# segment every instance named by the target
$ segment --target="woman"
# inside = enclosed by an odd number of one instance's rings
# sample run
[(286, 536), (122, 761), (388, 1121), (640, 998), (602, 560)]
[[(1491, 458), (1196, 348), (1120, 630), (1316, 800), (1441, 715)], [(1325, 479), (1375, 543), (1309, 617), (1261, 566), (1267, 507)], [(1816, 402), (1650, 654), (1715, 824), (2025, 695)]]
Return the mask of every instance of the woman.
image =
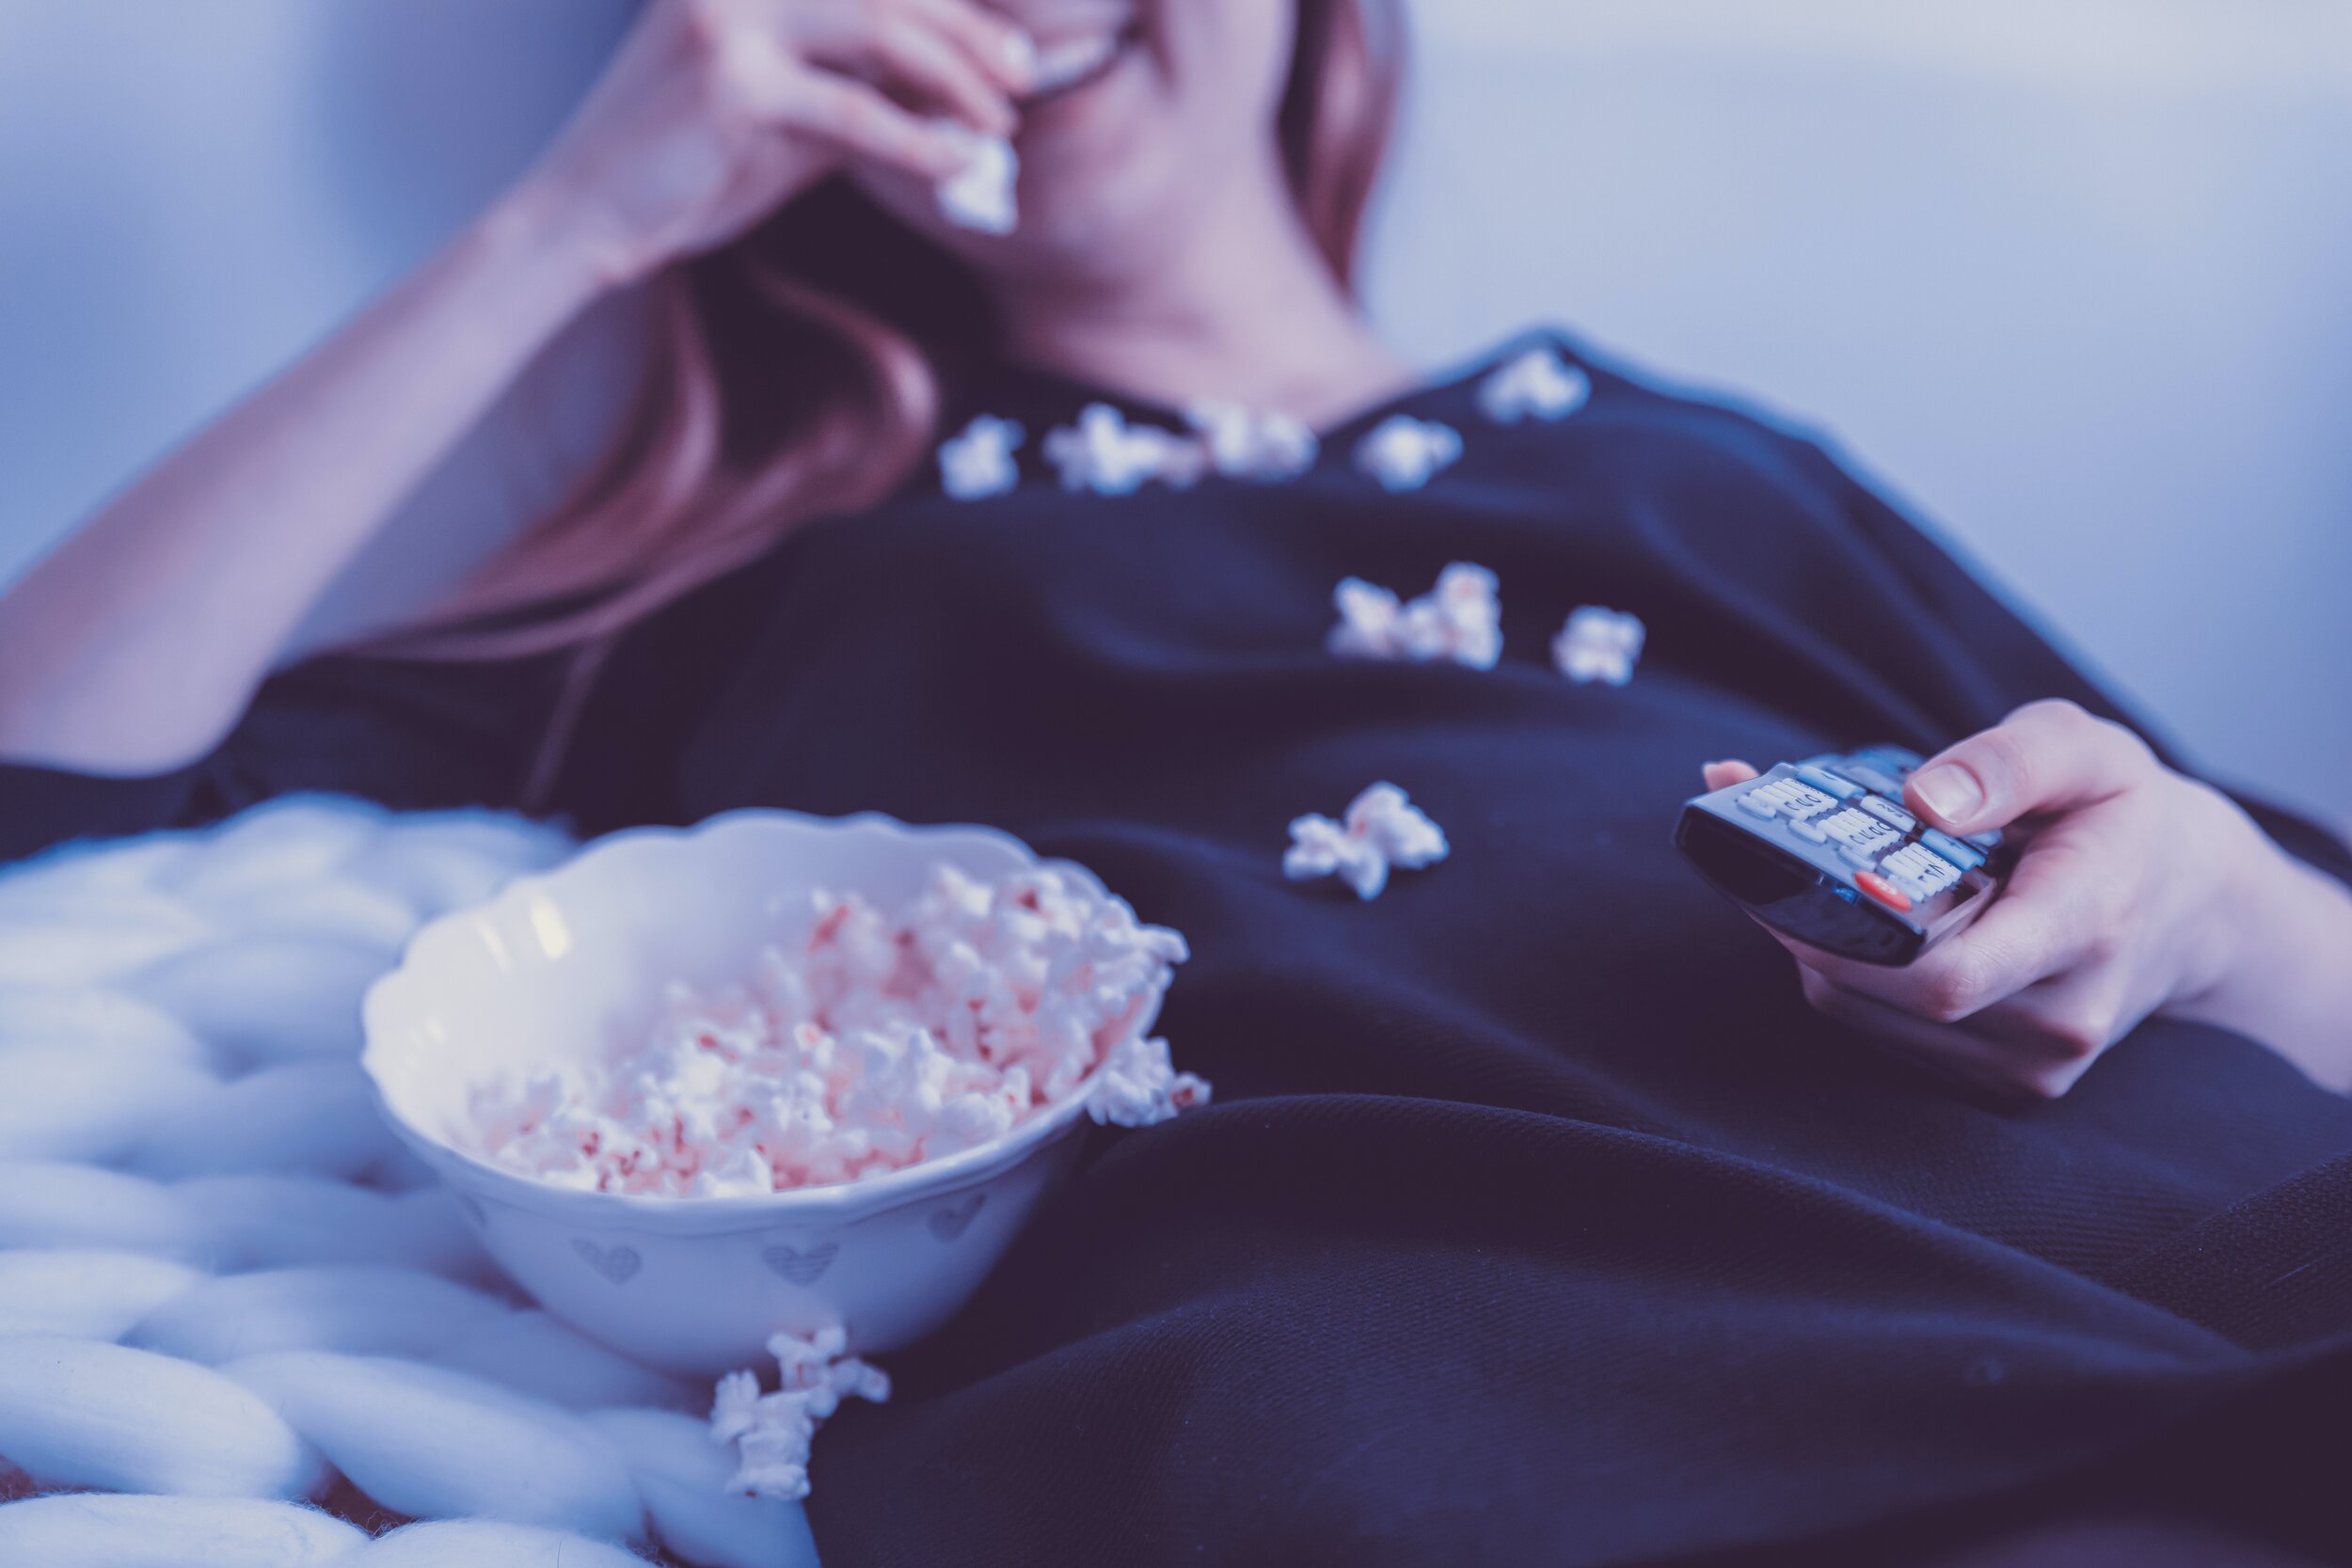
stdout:
[[(1346, 282), (1394, 91), (1395, 17), (1376, 0), (659, 0), (543, 163), (439, 258), (124, 494), (0, 603), (1, 851), (211, 816), (277, 790), (349, 788), (406, 807), (481, 801), (566, 814), (584, 832), (755, 804), (993, 822), (1079, 861), (1194, 943), (1165, 1025), (1218, 1105), (1100, 1149), (954, 1326), (898, 1363), (898, 1399), (843, 1415), (819, 1443), (812, 1516), (830, 1560), (1631, 1561), (1786, 1544), (1888, 1561), (1955, 1528), (2163, 1502), (2224, 1528), (2339, 1528), (2305, 1486), (2295, 1405), (2341, 1388), (2346, 1288), (2328, 1253), (2352, 1114), (2352, 854), (2301, 822), (2247, 810), (2167, 767), (2093, 689), (1933, 546), (1811, 446), (1594, 366), (1581, 410), (1505, 426), (1479, 409), (1484, 374), (1420, 386), (1363, 325)], [(1974, 929), (1901, 972), (1773, 949), (1677, 864), (1664, 839), (1698, 756), (1794, 757), (1877, 739), (1939, 751), (1912, 801), (1950, 831), (2030, 830), (2010, 891)], [(633, 422), (585, 489), (405, 637), (266, 675), (306, 608), (537, 347), (596, 296), (650, 280), (668, 333)], [(1200, 397), (1295, 415), (1323, 433), (1322, 460), (1283, 483), (1225, 477), (1101, 497), (1053, 486), (1043, 439), (1098, 400), (1163, 428)], [(1323, 652), (1333, 583), (1349, 575), (1415, 593), (1455, 559), (1497, 572), (1507, 610), (1495, 669), (1338, 659)], [(1366, 904), (1281, 878), (1283, 824), (1391, 778), (1449, 832), (1453, 856)], [(1024, 165), (1017, 231), (989, 236), (948, 224), (933, 198), (978, 134), (1013, 134)], [(1573, 606), (1638, 611), (1651, 650), (1628, 688), (1565, 682), (1542, 649)], [(978, 500), (941, 492), (930, 449), (977, 413), (1022, 423), (1019, 485)], [(1376, 486), (1346, 454), (1399, 412), (1462, 432), (1461, 458), (1417, 489)]]

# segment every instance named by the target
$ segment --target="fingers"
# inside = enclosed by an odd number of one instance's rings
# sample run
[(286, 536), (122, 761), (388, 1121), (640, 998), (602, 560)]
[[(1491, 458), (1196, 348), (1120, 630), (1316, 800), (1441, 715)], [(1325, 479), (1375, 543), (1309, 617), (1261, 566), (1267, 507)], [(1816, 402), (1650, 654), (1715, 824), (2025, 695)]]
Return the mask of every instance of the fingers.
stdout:
[(1894, 967), (1866, 963), (1814, 948), (1775, 930), (1773, 934), (1801, 962), (1848, 990), (1933, 1023), (1952, 1024), (1972, 1019), (2033, 986), (2102, 957), (2118, 923), (2104, 902), (2105, 880), (2088, 874), (2081, 856), (2061, 843), (2037, 846), (2003, 893), (1970, 927), (1940, 942), (1909, 965)]
[(2003, 1053), (1990, 1041), (1978, 1038), (1963, 1029), (1928, 1023), (1907, 1013), (1844, 988), (1816, 971), (1801, 966), (1798, 974), (1806, 1002), (1818, 1012), (1904, 1059), (1967, 1086), (2012, 1097), (2022, 1093)]
[(1038, 50), (1028, 34), (1015, 23), (962, 0), (910, 0), (910, 9), (920, 13), (944, 35), (961, 46), (977, 67), (989, 73), (1006, 92), (1019, 95), (1034, 87)]
[(895, 87), (913, 89), (922, 102), (936, 103), (985, 135), (1008, 135), (1017, 127), (1018, 118), (1010, 94), (1019, 90), (1004, 81), (1009, 62), (1000, 54), (992, 61), (997, 71), (993, 76), (967, 50), (930, 23), (909, 15), (882, 18), (860, 50), (860, 63)]
[(879, 90), (855, 79), (810, 71), (789, 91), (769, 105), (769, 118), (779, 126), (795, 129), (836, 146), (846, 152), (901, 168), (927, 180), (946, 179), (964, 167), (971, 156), (970, 134), (955, 124), (932, 122), (897, 104)]
[(1999, 724), (1947, 748), (1915, 770), (1906, 784), (1906, 800), (1922, 817), (1949, 833), (1965, 834), (2004, 827), (2023, 816), (2063, 811), (2106, 800), (2148, 776), (2155, 762), (2146, 744), (2125, 727), (2092, 716), (2072, 702), (2051, 700), (2026, 705)]
[[(970, 161), (970, 131), (1008, 135), (1018, 122), (1011, 95), (1028, 81), (1019, 48), (1004, 40), (1025, 36), (962, 0), (836, 0), (787, 8), (771, 0), (693, 0), (692, 19), (711, 52), (727, 95), (745, 116), (770, 128), (805, 132), (854, 155), (875, 159), (935, 180), (954, 174)], [(926, 123), (942, 109), (953, 118), (948, 125)]]
[[(2035, 1007), (2006, 1008), (1965, 1026), (1932, 1023), (1850, 990), (1814, 972), (1800, 969), (1805, 999), (1817, 1010), (1910, 1062), (1952, 1080), (2006, 1098), (2056, 1099), (2064, 1095), (2086, 1073), (2105, 1044), (2090, 1046), (2064, 1032), (2053, 1029)], [(2053, 1010), (2073, 1006), (2071, 999), (2053, 999), (2048, 1005)]]
[(1710, 793), (1758, 777), (1758, 770), (1743, 761), (1728, 760), (1702, 764), (1702, 775), (1705, 788)]
[(1013, 99), (1029, 87), (1034, 51), (1019, 29), (963, 0), (832, 0), (794, 13), (787, 25), (811, 62), (866, 76), (896, 96), (919, 107), (947, 111), (985, 135), (1009, 135), (1018, 122)]

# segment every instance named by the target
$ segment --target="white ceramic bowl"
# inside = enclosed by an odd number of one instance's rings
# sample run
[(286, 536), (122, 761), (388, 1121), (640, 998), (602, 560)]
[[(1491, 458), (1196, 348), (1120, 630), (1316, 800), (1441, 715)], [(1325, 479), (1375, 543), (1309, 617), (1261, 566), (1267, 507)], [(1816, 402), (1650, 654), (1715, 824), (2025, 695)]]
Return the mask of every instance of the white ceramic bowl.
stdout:
[[(707, 989), (743, 980), (764, 944), (805, 933), (812, 889), (858, 893), (888, 911), (915, 895), (940, 862), (992, 880), (1041, 863), (1023, 843), (993, 829), (914, 828), (874, 814), (834, 820), (778, 811), (739, 811), (688, 830), (631, 829), (597, 841), (554, 872), (517, 879), (488, 903), (430, 923), (364, 1000), (365, 1066), (394, 1132), (453, 1189), (486, 1249), (548, 1311), (635, 1359), (697, 1378), (759, 1363), (769, 1334), (845, 1324), (858, 1351), (885, 1352), (935, 1329), (975, 1291), (1078, 1144), (1067, 1137), (1084, 1119), (1082, 1096), (1043, 1109), (1000, 1140), (852, 1183), (752, 1196), (682, 1199), (576, 1191), (534, 1181), (458, 1148), (471, 1083), (495, 1069), (594, 1054), (649, 1031), (669, 981)], [(1046, 863), (1099, 891), (1101, 883), (1081, 866)], [(1138, 1022), (1148, 1031), (1161, 1000), (1152, 996)]]

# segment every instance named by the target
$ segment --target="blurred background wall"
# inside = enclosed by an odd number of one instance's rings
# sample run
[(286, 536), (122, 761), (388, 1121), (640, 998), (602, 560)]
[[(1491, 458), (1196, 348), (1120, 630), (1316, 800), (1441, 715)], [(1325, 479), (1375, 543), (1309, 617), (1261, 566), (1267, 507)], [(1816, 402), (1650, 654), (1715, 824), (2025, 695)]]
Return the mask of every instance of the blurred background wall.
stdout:
[[(1828, 434), (2222, 775), (2352, 820), (2352, 0), (1417, 0), (1422, 63), (1413, 112), (1373, 249), (1372, 307), (1409, 353), (1440, 367), (1537, 318), (1564, 323), (1598, 348)], [(142, 464), (417, 259), (519, 167), (596, 69), (632, 0), (0, 0), (0, 582)], [(408, 602), (547, 499), (609, 422), (631, 336), (625, 306), (577, 331), (416, 504), (321, 617), (327, 629)]]

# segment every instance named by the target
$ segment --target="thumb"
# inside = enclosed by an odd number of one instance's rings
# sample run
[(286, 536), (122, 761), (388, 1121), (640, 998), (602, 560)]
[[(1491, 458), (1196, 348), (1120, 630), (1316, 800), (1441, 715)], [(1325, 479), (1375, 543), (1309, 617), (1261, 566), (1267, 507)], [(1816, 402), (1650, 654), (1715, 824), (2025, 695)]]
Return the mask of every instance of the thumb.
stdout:
[(1754, 767), (1742, 761), (1728, 760), (1704, 763), (1701, 768), (1704, 786), (1709, 791), (1719, 790), (1758, 777), (1758, 772)]
[(2021, 817), (2062, 812), (2108, 799), (2133, 785), (2155, 762), (2146, 743), (2124, 726), (2093, 716), (2073, 702), (2054, 699), (2026, 705), (1996, 725), (1942, 751), (1914, 772), (1905, 785), (1906, 800), (1918, 815), (1948, 833), (1964, 834), (2003, 828)]

